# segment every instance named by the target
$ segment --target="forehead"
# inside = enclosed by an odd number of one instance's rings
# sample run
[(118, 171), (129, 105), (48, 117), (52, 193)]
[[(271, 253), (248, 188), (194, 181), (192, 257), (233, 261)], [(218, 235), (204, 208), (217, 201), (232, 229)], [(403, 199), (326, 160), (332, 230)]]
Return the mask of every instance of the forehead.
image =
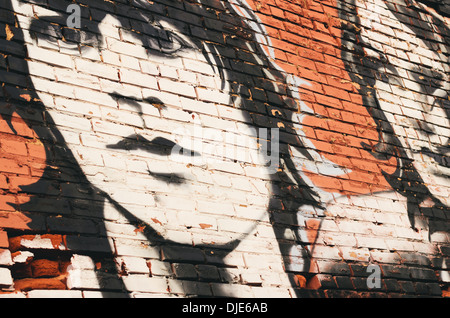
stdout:
[[(201, 4), (199, 0), (191, 0), (187, 1), (177, 0), (156, 0), (152, 1), (144, 0), (133, 0), (129, 1), (113, 0), (77, 0), (72, 2), (57, 0), (9, 0), (14, 3), (18, 3), (22, 6), (33, 6), (36, 14), (43, 13), (47, 10), (47, 13), (56, 14), (64, 14), (73, 12), (72, 8), (78, 7), (83, 17), (90, 17), (93, 21), (101, 19), (104, 15), (122, 16), (131, 19), (148, 20), (150, 15), (154, 15), (160, 18), (165, 17), (169, 17), (176, 18), (175, 14), (179, 15), (177, 19), (192, 23), (195, 21), (187, 21), (188, 16), (182, 14), (182, 11), (196, 14), (205, 15), (209, 12), (214, 14), (213, 10), (222, 10), (223, 12), (224, 7), (220, 5), (215, 5), (214, 8), (210, 6)], [(21, 11), (25, 14), (28, 10), (25, 9)]]
[[(214, 43), (223, 41), (218, 33), (225, 31), (216, 25), (214, 21), (219, 19), (217, 10), (222, 10), (222, 20), (226, 14), (226, 21), (235, 24), (243, 20), (233, 19), (233, 15), (225, 12), (223, 7), (217, 5), (213, 7), (202, 5), (198, 1), (160, 0), (153, 1), (141, 0), (134, 0), (123, 3), (122, 1), (82, 0), (73, 3), (66, 1), (28, 0), (11, 0), (19, 16), (20, 23), (23, 28), (30, 24), (30, 30), (36, 32), (59, 38), (65, 37), (69, 39), (72, 37), (60, 33), (64, 32), (71, 33), (90, 32), (101, 35), (108, 35), (112, 27), (156, 37), (165, 37), (164, 30), (175, 31), (191, 38), (195, 37), (200, 40), (209, 40)], [(80, 18), (80, 28), (70, 28), (69, 20)]]

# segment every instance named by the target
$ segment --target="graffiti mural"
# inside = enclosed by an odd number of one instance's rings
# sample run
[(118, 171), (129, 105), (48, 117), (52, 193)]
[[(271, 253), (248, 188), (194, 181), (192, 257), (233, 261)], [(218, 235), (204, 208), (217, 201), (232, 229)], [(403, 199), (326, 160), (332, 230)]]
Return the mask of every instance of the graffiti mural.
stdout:
[(444, 296), (449, 294), (449, 121), (448, 74), (449, 20), (446, 5), (431, 1), (393, 1), (279, 0), (275, 1), (233, 0), (223, 2), (163, 0), (152, 1), (93, 1), (7, 0), (0, 5), (1, 156), (0, 283), (5, 296), (138, 297), (170, 296), (241, 297), (316, 297), (412, 295)]

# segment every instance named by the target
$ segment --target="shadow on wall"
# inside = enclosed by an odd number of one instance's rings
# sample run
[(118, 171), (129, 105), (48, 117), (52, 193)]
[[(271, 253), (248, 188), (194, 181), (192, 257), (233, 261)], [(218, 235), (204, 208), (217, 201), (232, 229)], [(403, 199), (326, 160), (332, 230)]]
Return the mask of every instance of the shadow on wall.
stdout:
[[(296, 7), (302, 14), (285, 16), (296, 33), (284, 32), (269, 27), (280, 20), (266, 14), (265, 6), (256, 1), (232, 1), (223, 4), (191, 1), (175, 1), (135, 2), (136, 8), (107, 1), (80, 1), (84, 7), (81, 31), (65, 27), (65, 3), (51, 5), (59, 15), (42, 15), (28, 23), (23, 18), (19, 22), (35, 36), (37, 43), (51, 47), (56, 42), (90, 47), (90, 52), (100, 51), (106, 44), (100, 22), (109, 14), (120, 24), (134, 30), (129, 36), (157, 58), (175, 62), (180, 49), (196, 51), (212, 69), (218, 69), (221, 89), (227, 92), (226, 104), (240, 109), (245, 122), (256, 128), (281, 128), (280, 166), (276, 174), (270, 174), (270, 196), (267, 203), (267, 212), (284, 260), (284, 266), (297, 296), (325, 296), (318, 292), (305, 292), (305, 287), (314, 287), (315, 277), (312, 258), (329, 199), (335, 194), (346, 196), (368, 195), (393, 189), (408, 199), (408, 211), (413, 229), (416, 215), (431, 215), (437, 209), (446, 214), (449, 207), (427, 188), (423, 179), (430, 171), (418, 171), (415, 165), (414, 149), (405, 151), (405, 143), (396, 132), (396, 125), (381, 103), (374, 88), (377, 83), (389, 83), (387, 75), (377, 71), (382, 65), (395, 74), (396, 68), (385, 60), (368, 58), (364, 51), (377, 49), (362, 39), (356, 3), (338, 4), (334, 1), (307, 1)], [(21, 211), (14, 214), (6, 212), (6, 223), (0, 223), (7, 230), (12, 254), (33, 249), (33, 261), (45, 262), (50, 270), (42, 275), (53, 279), (36, 280), (28, 263), (13, 265), (16, 289), (27, 290), (43, 288), (66, 289), (67, 268), (74, 253), (92, 257), (99, 288), (105, 291), (127, 291), (125, 270), (118, 269), (114, 255), (114, 239), (108, 238), (106, 206), (113, 208), (125, 223), (133, 225), (164, 261), (181, 263), (206, 264), (227, 268), (226, 258), (252, 231), (217, 244), (177, 242), (160, 228), (120, 201), (105, 183), (94, 184), (80, 165), (77, 150), (68, 142), (69, 134), (59, 129), (48, 101), (35, 91), (39, 81), (24, 61), (28, 58), (24, 32), (15, 26), (17, 21), (11, 3), (2, 3), (2, 20), (9, 26), (0, 34), (2, 51), (9, 55), (6, 60), (0, 59), (1, 81), (2, 147), (9, 142), (13, 151), (20, 151), (19, 143), (28, 145), (24, 153), (2, 154), (5, 177), (3, 189), (6, 194), (0, 203), (5, 211)], [(166, 154), (173, 141), (161, 138), (149, 139), (139, 135), (126, 133), (122, 139), (106, 143), (105, 150), (136, 150), (155, 155)], [(150, 103), (160, 111), (166, 103), (157, 96), (143, 98), (112, 91), (101, 97), (122, 101), (139, 112), (139, 124), (146, 130), (145, 114)], [(446, 75), (427, 68), (424, 76), (431, 81), (421, 84), (419, 93), (448, 92)], [(193, 14), (198, 19), (197, 37), (187, 37), (186, 24), (177, 24), (170, 30), (164, 27), (174, 14)], [(420, 153), (448, 169), (448, 142), (436, 147), (420, 147)], [(176, 184), (181, 192), (186, 186), (182, 175), (159, 173), (146, 169), (149, 175), (163, 183)], [(449, 119), (448, 101), (441, 96), (430, 107), (430, 113), (439, 107)], [(448, 28), (437, 20), (432, 25), (448, 41)], [(437, 131), (422, 121), (423, 132), (431, 139)], [(268, 27), (249, 25), (239, 16), (246, 15)], [(430, 234), (441, 229), (437, 220), (429, 218)], [(435, 203), (430, 211), (419, 205), (427, 198)], [(281, 1), (280, 8), (292, 13), (291, 2)], [(112, 81), (126, 80), (106, 72), (102, 75)], [(33, 244), (48, 244), (51, 246), (34, 250)], [(392, 10), (401, 23), (404, 16), (397, 10)], [(286, 237), (287, 230), (294, 233), (295, 238)], [(323, 165), (315, 169), (319, 157)], [(151, 91), (157, 91), (156, 87), (146, 87)], [(136, 24), (130, 26), (130, 16)], [(33, 1), (45, 5), (47, 1)], [(13, 158), (24, 158), (22, 163)], [(315, 20), (322, 22), (313, 26)]]

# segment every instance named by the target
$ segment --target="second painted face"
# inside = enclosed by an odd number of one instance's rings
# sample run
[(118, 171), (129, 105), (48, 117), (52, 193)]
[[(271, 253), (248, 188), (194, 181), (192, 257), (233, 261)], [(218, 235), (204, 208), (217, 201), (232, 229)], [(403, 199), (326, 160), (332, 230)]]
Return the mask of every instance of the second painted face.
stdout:
[[(446, 189), (450, 175), (450, 164), (448, 160), (449, 151), (450, 125), (448, 92), (450, 88), (448, 56), (448, 46), (443, 42), (439, 44), (432, 44), (430, 40), (422, 37), (409, 25), (409, 18), (381, 0), (375, 0), (370, 3), (379, 13), (368, 15), (364, 12), (360, 12), (362, 29), (361, 33), (362, 39), (370, 50), (365, 51), (369, 57), (380, 61), (375, 82), (378, 102), (393, 130), (431, 194), (445, 205), (450, 207), (450, 195)], [(379, 26), (384, 23), (379, 19), (385, 19), (398, 26), (395, 31), (402, 40), (392, 43), (388, 34), (379, 33)], [(421, 23), (430, 30), (439, 30), (438, 25), (440, 17), (430, 11), (426, 14), (421, 14)], [(414, 5), (421, 6), (420, 2)]]

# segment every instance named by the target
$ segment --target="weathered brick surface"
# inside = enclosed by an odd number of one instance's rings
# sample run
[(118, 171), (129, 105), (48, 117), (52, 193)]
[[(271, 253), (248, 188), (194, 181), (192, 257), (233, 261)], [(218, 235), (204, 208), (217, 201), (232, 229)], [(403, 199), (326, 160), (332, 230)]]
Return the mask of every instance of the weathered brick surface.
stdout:
[[(67, 2), (48, 0), (4, 0), (0, 4), (0, 297), (225, 297), (357, 297), (450, 296), (450, 167), (449, 150), (450, 28), (449, 7), (444, 1), (352, 0), (141, 1), (75, 1), (81, 8), (81, 29), (68, 26)], [(260, 128), (279, 129), (279, 162), (270, 170), (270, 137)], [(369, 265), (376, 265), (380, 274), (379, 286), (371, 288)]]

